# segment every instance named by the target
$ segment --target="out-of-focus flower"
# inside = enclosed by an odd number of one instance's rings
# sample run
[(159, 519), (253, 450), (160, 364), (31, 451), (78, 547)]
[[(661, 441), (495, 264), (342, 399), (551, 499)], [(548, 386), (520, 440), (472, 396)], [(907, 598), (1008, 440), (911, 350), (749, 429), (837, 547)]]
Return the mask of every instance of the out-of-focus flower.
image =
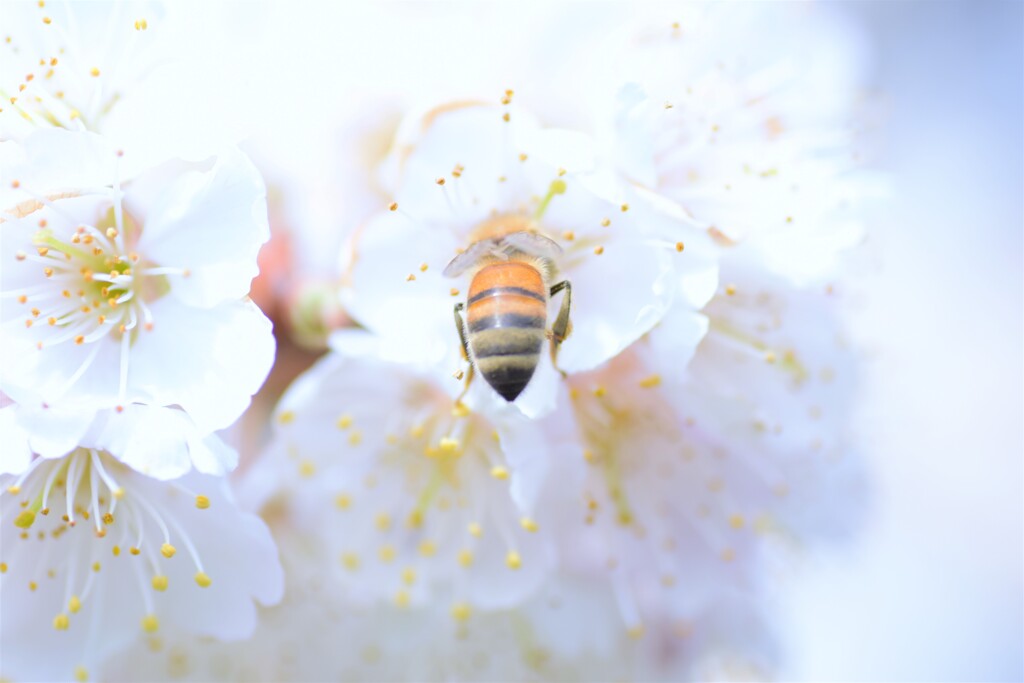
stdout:
[(555, 473), (563, 492), (554, 509), (539, 509), (538, 519), (557, 520), (563, 563), (571, 572), (608, 578), (618, 600), (623, 626), (638, 635), (654, 624), (685, 624), (687, 633), (701, 633), (707, 615), (743, 605), (736, 597), (756, 602), (786, 551), (817, 537), (841, 537), (858, 517), (859, 462), (850, 452), (845, 426), (855, 370), (851, 354), (837, 330), (833, 297), (823, 289), (794, 293), (781, 277), (722, 266), (735, 280), (708, 305), (709, 330), (685, 370), (673, 361), (675, 345), (664, 328), (657, 328), (603, 368), (570, 378), (573, 419), (580, 444), (574, 455), (589, 463), (585, 479), (575, 483)]
[(138, 403), (181, 406), (205, 430), (227, 426), (244, 410), (272, 364), (274, 347), (269, 322), (245, 297), (256, 268), (256, 253), (268, 237), (263, 180), (243, 154), (231, 149), (205, 164), (169, 162), (130, 179), (119, 175), (118, 156), (102, 137), (90, 133), (45, 129), (34, 132), (23, 142), (0, 142), (0, 169), (7, 185), (0, 190), (3, 227), (0, 244), (0, 295), (4, 300), (0, 343), (7, 361), (0, 385), (18, 403), (88, 403), (93, 409)]
[[(590, 369), (608, 360), (657, 324), (675, 302), (693, 313), (713, 291), (717, 274), (705, 235), (659, 209), (657, 204), (621, 185), (598, 157), (589, 137), (578, 132), (540, 128), (527, 114), (508, 105), (512, 94), (506, 94), (504, 107), (455, 103), (409, 118), (400, 129), (386, 172), (392, 177), (395, 203), (356, 234), (349, 257), (350, 276), (343, 300), (352, 317), (380, 336), (387, 357), (459, 368), (458, 330), (453, 322), (452, 307), (467, 296), (469, 274), (448, 279), (441, 273), (454, 256), (477, 242), (510, 231), (537, 232), (555, 241), (563, 251), (554, 259), (550, 285), (564, 278), (572, 284), (571, 333), (558, 354), (558, 368), (569, 373)], [(536, 375), (517, 404), (526, 414), (539, 415), (552, 408), (555, 381), (544, 352)], [(656, 236), (673, 229), (677, 237), (671, 243)], [(474, 400), (472, 389), (466, 401), (474, 406), (495, 393)]]
[(200, 470), (217, 471), (224, 460), (233, 461), (236, 456), (214, 436), (202, 437), (179, 410), (134, 406), (122, 413), (107, 410), (94, 416), (10, 406), (0, 411), (0, 430), (5, 446), (0, 470), (5, 471), (0, 501), (0, 569), (3, 675), (15, 679), (86, 679), (106, 657), (145, 633), (157, 639), (162, 628), (229, 639), (246, 637), (256, 627), (255, 600), (268, 605), (281, 598), (282, 576), (273, 540), (262, 521), (237, 509), (224, 480), (188, 471), (190, 462)]
[(864, 233), (849, 209), (869, 190), (868, 175), (852, 173), (858, 167), (856, 106), (858, 74), (865, 64), (857, 34), (823, 8), (810, 6), (742, 8), (711, 3), (682, 6), (673, 21), (638, 29), (633, 47), (620, 63), (621, 75), (628, 83), (604, 111), (614, 114), (606, 141), (624, 174), (637, 185), (654, 190), (678, 203), (692, 220), (724, 246), (752, 240), (767, 248), (760, 255), (766, 267), (799, 284), (833, 273), (838, 250), (855, 245)]
[[(514, 408), (489, 419), (453, 401), (460, 384), (441, 370), (430, 372), (381, 359), (374, 348), (377, 342), (364, 333), (342, 333), (338, 343), (342, 350), (323, 359), (291, 388), (278, 406), (276, 434), (266, 456), (251, 476), (262, 478), (270, 493), (284, 500), (292, 521), (316, 537), (331, 559), (328, 575), (352, 602), (415, 605), (436, 601), (496, 607), (518, 603), (531, 593), (552, 567), (552, 541), (529, 515), (544, 482), (545, 461), (553, 457), (553, 450)], [(512, 471), (519, 476), (510, 486), (509, 478)]]
[(262, 509), (280, 546), (288, 580), (283, 602), (260, 611), (259, 625), (251, 638), (241, 642), (221, 642), (167, 630), (160, 643), (148, 648), (136, 647), (111, 658), (101, 670), (103, 680), (134, 680), (144, 671), (148, 680), (165, 681), (450, 680), (454, 681), (513, 680), (589, 681), (635, 677), (644, 680), (755, 678), (767, 675), (773, 649), (754, 603), (740, 598), (701, 615), (703, 628), (695, 631), (688, 622), (667, 623), (642, 638), (631, 637), (619, 627), (616, 600), (603, 581), (554, 574), (534, 596), (511, 609), (483, 610), (465, 602), (449, 603), (433, 601), (418, 606), (356, 605), (336, 581), (334, 552), (323, 544), (321, 534), (305, 522), (286, 513), (287, 499), (274, 497)]
[(122, 180), (172, 158), (198, 162), (242, 139), (242, 126), (226, 109), (228, 99), (223, 97), (223, 72), (199, 51), (203, 26), (194, 22), (194, 10), (185, 3), (137, 2), (129, 3), (9, 3), (4, 10), (4, 36), (0, 51), (0, 140), (23, 138), (36, 129), (52, 127), (101, 133), (123, 154), (120, 163)]
[[(840, 264), (845, 252), (863, 233), (850, 207), (870, 187), (855, 170), (854, 136), (848, 120), (853, 85), (849, 71), (829, 61), (856, 58), (829, 41), (836, 27), (825, 21), (811, 41), (816, 59), (804, 61), (785, 40), (760, 39), (765, 28), (727, 6), (689, 6), (677, 23), (643, 34), (630, 66), (641, 82), (620, 90), (611, 142), (620, 169), (639, 189), (668, 197), (691, 223), (704, 229), (714, 242), (722, 281), (705, 309), (709, 329), (694, 354), (677, 361), (671, 326), (660, 325), (601, 369), (570, 377), (574, 419), (589, 472), (580, 485), (586, 508), (564, 499), (562, 512), (540, 509), (537, 517), (562, 521), (563, 557), (574, 573), (606, 575), (617, 596), (624, 625), (636, 633), (674, 623), (695, 634), (710, 626), (709, 614), (734, 615), (756, 607), (785, 553), (814, 539), (843, 537), (860, 514), (860, 464), (846, 428), (856, 375), (855, 357), (842, 338)], [(774, 657), (761, 655), (749, 663), (771, 671)], [(749, 651), (740, 643), (727, 661), (743, 662)], [(808, 95), (826, 81), (830, 86), (822, 102)], [(786, 13), (767, 12), (773, 22)]]

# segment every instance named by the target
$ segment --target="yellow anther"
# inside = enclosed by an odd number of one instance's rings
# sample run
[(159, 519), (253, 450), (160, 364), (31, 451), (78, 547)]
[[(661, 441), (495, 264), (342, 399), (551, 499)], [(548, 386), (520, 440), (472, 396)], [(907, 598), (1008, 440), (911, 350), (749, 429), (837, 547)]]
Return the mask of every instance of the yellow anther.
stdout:
[(172, 558), (176, 552), (176, 548), (172, 545), (168, 543), (162, 543), (160, 550), (162, 555), (166, 558)]
[(74, 673), (76, 681), (79, 683), (85, 683), (89, 677), (88, 672), (86, 668), (82, 666), (77, 666)]
[(308, 478), (313, 476), (316, 472), (316, 468), (315, 464), (311, 461), (307, 460), (303, 460), (299, 465), (299, 472), (300, 476)]
[(55, 616), (53, 620), (53, 625), (56, 630), (67, 630), (69, 626), (69, 618), (67, 614), (62, 613)]
[(507, 566), (511, 569), (516, 570), (520, 568), (522, 563), (521, 558), (518, 552), (514, 551), (508, 551), (506, 558), (506, 562)]
[(536, 532), (539, 528), (537, 523), (532, 519), (528, 517), (524, 517), (519, 521), (523, 529), (529, 532)]
[(410, 586), (414, 584), (416, 580), (416, 574), (415, 570), (411, 567), (406, 567), (402, 572), (401, 576), (402, 580), (405, 584)]
[(116, 557), (120, 555), (121, 551), (120, 547), (118, 545), (114, 545), (112, 548), (112, 555)]
[(210, 586), (212, 582), (211, 578), (205, 573), (200, 571), (195, 574), (194, 579), (197, 585), (202, 588), (206, 588)]
[(13, 495), (17, 495), (20, 491), (21, 490), (20, 486), (15, 485), (11, 485), (7, 489), (9, 493)]
[(392, 202), (388, 207), (390, 211), (396, 211), (398, 208), (398, 203), (396, 202)]
[(358, 554), (351, 552), (347, 552), (342, 554), (341, 560), (344, 567), (349, 571), (355, 571), (359, 569), (360, 561)]
[(423, 425), (414, 425), (410, 430), (410, 435), (414, 438), (419, 438), (424, 435), (425, 429)]
[(38, 587), (37, 583), (31, 580), (28, 584), (29, 590), (34, 592)]
[(684, 243), (680, 241), (675, 244), (675, 248), (677, 252), (683, 252), (685, 248), (685, 247)]
[(574, 232), (570, 230), (571, 231), (565, 231), (562, 236), (565, 240), (569, 241), (573, 241), (575, 238), (575, 234)]
[(459, 401), (454, 404), (452, 411), (452, 415), (458, 418), (465, 417), (469, 415), (471, 411), (465, 404)]
[(453, 605), (451, 609), (451, 614), (454, 619), (461, 622), (468, 620), (472, 614), (472, 608), (467, 602), (461, 602)]
[(426, 272), (428, 269), (428, 264), (426, 263), (422, 263), (419, 268), (421, 272)]
[(386, 545), (381, 547), (378, 554), (381, 562), (387, 563), (391, 562), (395, 559), (396, 555), (396, 551), (393, 546)]
[(743, 515), (738, 514), (734, 514), (729, 517), (729, 524), (731, 528), (738, 530), (742, 529), (745, 525), (745, 519)]
[(423, 540), (420, 544), (418, 549), (420, 554), (425, 557), (430, 557), (436, 554), (436, 546), (433, 542), (428, 540)]
[(524, 153), (520, 153), (518, 157), (520, 162), (524, 162), (528, 159), (528, 155)]
[(736, 293), (737, 289), (736, 285), (732, 284), (728, 284), (725, 289), (725, 293), (730, 296), (734, 295)]
[(210, 508), (210, 501), (208, 497), (204, 495), (197, 495), (195, 499), (195, 506), (199, 509), (204, 510)]
[(593, 450), (587, 449), (583, 451), (583, 455), (586, 461), (592, 463), (596, 461), (596, 456)]
[(593, 391), (593, 395), (598, 398), (603, 397), (607, 393), (605, 387), (601, 386), (597, 386)]
[(410, 528), (419, 528), (423, 523), (423, 512), (420, 510), (413, 510), (409, 515), (407, 519), (407, 523)]
[(450, 437), (442, 437), (440, 440), (438, 445), (442, 455), (453, 455), (457, 454), (460, 445), (458, 439)]
[(349, 495), (344, 493), (339, 493), (335, 498), (335, 504), (337, 508), (343, 510), (347, 510), (351, 506), (352, 500)]
[(463, 567), (469, 568), (473, 564), (474, 558), (473, 552), (467, 549), (464, 549), (459, 552), (458, 557), (459, 564)]
[(502, 116), (503, 121), (508, 122), (510, 121), (510, 114), (506, 112)]
[(776, 363), (777, 357), (774, 351), (766, 351), (764, 354), (764, 359), (767, 363), (772, 364)]
[(159, 628), (159, 621), (155, 614), (147, 614), (142, 620), (142, 627), (145, 632), (150, 633), (156, 632)]
[(629, 628), (627, 632), (629, 637), (634, 640), (639, 639), (643, 637), (645, 632), (644, 626), (642, 624), (638, 624)]
[(0, 562), (0, 574), (6, 573), (8, 568), (7, 564), (5, 563)]
[(406, 281), (414, 281), (416, 280), (416, 276), (413, 274), (411, 273), (407, 276)]
[(168, 586), (168, 577), (163, 575), (157, 575), (152, 578), (151, 584), (153, 588), (158, 591), (162, 592), (166, 590)]
[(482, 536), (482, 528), (480, 524), (475, 522), (468, 524), (468, 532), (473, 536), (478, 538)]
[(117, 488), (119, 489), (114, 490), (112, 495), (115, 499), (119, 500), (123, 499), (123, 498), (125, 494), (124, 490), (121, 488)]
[(92, 569), (93, 571), (98, 573), (101, 569), (101, 563), (95, 561), (92, 565)]
[(348, 442), (351, 446), (357, 446), (361, 443), (362, 439), (362, 435), (360, 431), (354, 431), (349, 435)]
[(68, 611), (73, 614), (79, 612), (81, 608), (81, 602), (79, 596), (72, 596), (69, 600), (68, 607)]
[(277, 421), (281, 424), (285, 425), (289, 424), (293, 422), (296, 416), (294, 411), (290, 410), (282, 411), (278, 416)]
[(14, 522), (15, 526), (23, 529), (27, 529), (31, 527), (35, 521), (36, 513), (30, 509), (24, 509), (15, 518)]
[(505, 467), (501, 466), (495, 466), (491, 469), (490, 473), (492, 477), (503, 480), (508, 479), (509, 475), (508, 471)]
[(118, 236), (118, 232), (115, 227), (110, 227), (106, 229), (105, 233), (108, 238), (113, 239)]
[(410, 596), (407, 590), (399, 590), (395, 595), (394, 601), (397, 607), (404, 608), (408, 607), (410, 600)]
[(348, 414), (344, 414), (337, 419), (336, 424), (336, 428), (343, 430), (348, 429), (352, 425), (353, 421), (353, 417)]
[(620, 209), (623, 213), (629, 210), (629, 205), (628, 203), (625, 203), (621, 204)]
[(131, 555), (136, 556), (140, 555), (141, 551), (138, 547), (131, 547), (130, 550)]
[(640, 380), (639, 385), (642, 388), (652, 388), (656, 387), (660, 385), (662, 380), (661, 376), (658, 374), (654, 374)]
[(376, 527), (379, 531), (386, 532), (391, 528), (392, 522), (391, 516), (387, 513), (381, 513), (377, 515), (375, 522)]
[(599, 245), (593, 249), (595, 255), (600, 255), (604, 253), (604, 247)]

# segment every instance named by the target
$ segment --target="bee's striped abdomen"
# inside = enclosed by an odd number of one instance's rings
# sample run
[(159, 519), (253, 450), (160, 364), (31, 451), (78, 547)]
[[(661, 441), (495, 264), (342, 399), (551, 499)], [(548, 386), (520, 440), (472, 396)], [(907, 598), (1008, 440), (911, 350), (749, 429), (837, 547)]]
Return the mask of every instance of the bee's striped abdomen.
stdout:
[(474, 364), (490, 386), (508, 401), (512, 401), (522, 392), (534, 373), (545, 337), (547, 310), (547, 293), (541, 273), (531, 264), (515, 261), (487, 265), (475, 275), (470, 286), (466, 322), (468, 341)]

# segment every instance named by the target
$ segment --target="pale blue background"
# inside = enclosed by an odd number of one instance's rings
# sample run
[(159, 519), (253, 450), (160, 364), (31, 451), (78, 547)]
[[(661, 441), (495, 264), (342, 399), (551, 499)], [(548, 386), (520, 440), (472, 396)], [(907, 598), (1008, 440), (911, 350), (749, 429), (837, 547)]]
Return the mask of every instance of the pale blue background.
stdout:
[(854, 319), (873, 353), (860, 421), (875, 484), (875, 498), (858, 543), (815, 560), (780, 599), (788, 622), (792, 661), (789, 675), (810, 679), (875, 680), (1024, 680), (1024, 592), (1022, 588), (1024, 412), (1022, 362), (1022, 234), (1024, 222), (1022, 26), (1024, 19), (1021, 2), (880, 2), (839, 4), (836, 9), (863, 23), (875, 53), (871, 79), (883, 104), (879, 165), (892, 174), (893, 202), (872, 221), (872, 249), (880, 255), (880, 271), (869, 280), (864, 311)]

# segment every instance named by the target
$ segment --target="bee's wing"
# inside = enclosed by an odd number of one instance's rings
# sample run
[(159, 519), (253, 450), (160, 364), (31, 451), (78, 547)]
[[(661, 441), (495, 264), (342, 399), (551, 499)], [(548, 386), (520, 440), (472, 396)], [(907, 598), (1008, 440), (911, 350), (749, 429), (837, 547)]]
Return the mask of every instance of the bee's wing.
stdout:
[(535, 256), (549, 258), (555, 258), (563, 252), (559, 244), (547, 237), (538, 233), (522, 231), (506, 235), (502, 241), (502, 245), (512, 247), (517, 250)]
[(495, 249), (496, 245), (494, 240), (487, 239), (478, 241), (474, 243), (465, 251), (455, 256), (444, 269), (443, 274), (446, 277), (456, 277), (462, 274)]

